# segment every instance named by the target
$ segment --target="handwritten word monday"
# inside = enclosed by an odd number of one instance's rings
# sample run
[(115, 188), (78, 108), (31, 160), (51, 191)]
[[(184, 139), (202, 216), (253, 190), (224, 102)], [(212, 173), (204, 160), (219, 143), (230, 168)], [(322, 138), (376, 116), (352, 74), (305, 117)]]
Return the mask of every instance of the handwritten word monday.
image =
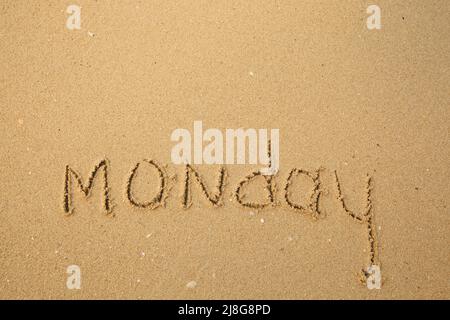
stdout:
[[(169, 186), (172, 181), (173, 177), (169, 177), (164, 166), (153, 160), (145, 159), (135, 164), (128, 175), (125, 188), (126, 200), (131, 206), (139, 208), (152, 210), (160, 207), (164, 207), (171, 188)], [(313, 171), (304, 170), (299, 168), (292, 168), (283, 184), (282, 191), (284, 205), (297, 212), (309, 215), (314, 219), (318, 219), (322, 215), (320, 203), (325, 190), (322, 185), (321, 173), (325, 168), (320, 168)], [(280, 202), (276, 198), (279, 183), (278, 174), (272, 175), (265, 175), (258, 169), (243, 177), (235, 187), (233, 197), (240, 206), (257, 210), (279, 206)], [(63, 210), (68, 215), (72, 215), (74, 211), (72, 200), (72, 192), (76, 185), (80, 193), (86, 197), (90, 195), (95, 181), (100, 181), (102, 185), (102, 199), (103, 207), (106, 213), (111, 213), (112, 209), (109, 182), (109, 172), (110, 168), (108, 159), (102, 159), (96, 164), (86, 180), (83, 179), (81, 174), (69, 165), (65, 167)], [(373, 180), (370, 175), (366, 175), (366, 186), (363, 191), (365, 196), (365, 206), (361, 212), (355, 212), (349, 209), (344, 198), (337, 171), (334, 171), (336, 200), (340, 204), (341, 210), (354, 220), (365, 226), (369, 248), (368, 269), (361, 271), (365, 279), (371, 279), (373, 266), (378, 267), (378, 257), (376, 235), (373, 212), (372, 193), (372, 184)], [(214, 188), (208, 188), (199, 170), (190, 164), (182, 165), (183, 171), (181, 206), (186, 209), (192, 205), (192, 190), (191, 186), (195, 183), (199, 186), (204, 198), (214, 207), (220, 207), (224, 205), (223, 201), (227, 175), (227, 171), (224, 166), (220, 166), (217, 171), (216, 184)], [(159, 181), (157, 191), (144, 200), (136, 198), (137, 184), (134, 179), (145, 171), (150, 170), (156, 173)], [(263, 184), (266, 197), (256, 202), (246, 201), (245, 188), (259, 179)], [(307, 199), (302, 202), (295, 199), (300, 199), (299, 192), (294, 192), (293, 183), (305, 183), (305, 179), (309, 181), (310, 190)]]
[[(164, 206), (170, 191), (169, 184), (169, 177), (164, 166), (153, 160), (146, 159), (134, 164), (127, 178), (126, 189), (126, 199), (130, 205), (140, 208), (153, 209)], [(316, 218), (321, 215), (319, 203), (323, 193), (322, 182), (319, 174), (325, 169), (321, 168), (313, 171), (309, 171), (297, 168), (292, 168), (284, 182), (283, 193), (283, 198), (286, 205), (293, 210), (309, 214)], [(103, 206), (106, 213), (110, 213), (112, 209), (109, 182), (109, 172), (110, 168), (108, 159), (103, 159), (96, 164), (86, 180), (82, 178), (81, 174), (67, 164), (65, 170), (63, 207), (66, 214), (72, 214), (74, 210), (72, 202), (72, 192), (76, 187), (86, 197), (90, 196), (95, 180), (102, 182)], [(234, 190), (234, 199), (240, 206), (256, 209), (262, 209), (281, 204), (275, 199), (276, 187), (276, 175), (263, 175), (260, 169), (247, 175), (239, 182)], [(192, 205), (191, 185), (195, 183), (199, 185), (204, 197), (212, 206), (217, 207), (223, 206), (224, 191), (226, 183), (227, 171), (223, 165), (218, 168), (215, 187), (208, 189), (206, 184), (198, 169), (190, 164), (183, 165), (184, 177), (182, 182), (183, 186), (183, 191), (181, 203), (182, 207), (187, 209)], [(149, 170), (156, 172), (158, 177), (158, 188), (156, 193), (145, 200), (139, 200), (134, 196), (136, 189), (134, 182), (140, 171), (147, 171)], [(347, 212), (354, 218), (362, 222), (368, 214), (372, 205), (370, 197), (371, 183), (371, 177), (367, 175), (367, 187), (365, 191), (367, 198), (366, 209), (361, 217), (351, 212), (347, 207), (343, 198), (337, 172), (334, 171), (336, 185), (337, 197), (343, 208)], [(291, 193), (292, 183), (301, 176), (310, 181), (311, 189), (309, 193), (309, 200), (304, 205), (295, 201), (296, 196)], [(247, 202), (243, 189), (257, 179), (261, 180), (265, 186), (266, 200), (259, 202)]]

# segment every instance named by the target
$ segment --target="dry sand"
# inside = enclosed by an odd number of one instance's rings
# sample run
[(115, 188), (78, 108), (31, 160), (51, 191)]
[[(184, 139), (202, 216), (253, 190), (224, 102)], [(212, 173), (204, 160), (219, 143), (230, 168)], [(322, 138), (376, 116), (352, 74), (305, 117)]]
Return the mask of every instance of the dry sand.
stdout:
[[(367, 30), (366, 23), (368, 1), (177, 1), (101, 2), (81, 1), (81, 30), (68, 30), (65, 26), (69, 1), (36, 2), (3, 0), (0, 5), (0, 298), (62, 298), (66, 299), (119, 298), (141, 299), (170, 298), (241, 298), (254, 299), (353, 298), (364, 299), (395, 298), (450, 299), (449, 205), (449, 165), (450, 1), (375, 1), (382, 9), (382, 30)], [(171, 132), (177, 128), (192, 128), (193, 120), (202, 120), (207, 128), (280, 128), (281, 168), (276, 178), (276, 205), (260, 210), (242, 207), (232, 196), (238, 182), (255, 169), (252, 165), (229, 165), (222, 207), (213, 207), (194, 183), (191, 208), (182, 209), (184, 167), (170, 164)], [(171, 187), (164, 209), (134, 208), (126, 197), (127, 178), (136, 163), (146, 158), (165, 164)], [(292, 167), (312, 171), (322, 166), (320, 204), (323, 214), (316, 219), (291, 209), (284, 200), (283, 188)], [(356, 221), (342, 209), (333, 172), (337, 171), (348, 210), (363, 213), (366, 205), (366, 173), (372, 177), (371, 199), (377, 264), (381, 265), (382, 290), (369, 290), (361, 280), (360, 270), (371, 264), (367, 225)], [(72, 191), (73, 215), (64, 214), (63, 200), (66, 164), (86, 179), (96, 164), (105, 157), (109, 160), (108, 173), (111, 213), (106, 215), (102, 207), (102, 179), (94, 179), (91, 197), (86, 201), (76, 187)], [(157, 191), (158, 177), (153, 171), (143, 172), (135, 179), (135, 196), (141, 199)], [(81, 290), (68, 290), (66, 268), (75, 263), (81, 270)], [(210, 191), (214, 188), (218, 166), (195, 166)], [(299, 203), (311, 188), (311, 180), (293, 185), (292, 195)], [(266, 201), (264, 185), (255, 184), (244, 191), (256, 201)]]

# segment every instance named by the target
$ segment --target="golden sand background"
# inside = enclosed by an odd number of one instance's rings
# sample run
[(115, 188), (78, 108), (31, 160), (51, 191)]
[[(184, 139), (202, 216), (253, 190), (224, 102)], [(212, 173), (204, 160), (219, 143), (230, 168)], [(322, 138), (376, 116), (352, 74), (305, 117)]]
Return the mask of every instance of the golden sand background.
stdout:
[[(382, 30), (369, 31), (365, 26), (367, 1), (129, 1), (76, 1), (82, 8), (82, 30), (70, 31), (65, 26), (69, 1), (1, 1), (0, 8), (0, 298), (153, 298), (257, 298), (282, 299), (323, 298), (450, 298), (449, 211), (449, 103), (450, 1), (375, 1), (382, 9)], [(238, 181), (253, 170), (251, 166), (230, 166), (224, 207), (212, 208), (195, 188), (193, 207), (182, 211), (180, 204), (182, 181), (178, 178), (165, 207), (153, 211), (134, 209), (123, 196), (129, 171), (140, 159), (151, 158), (168, 165), (169, 172), (182, 176), (183, 168), (170, 164), (170, 133), (177, 128), (192, 128), (193, 120), (202, 120), (206, 128), (280, 128), (281, 167), (278, 179), (281, 187), (293, 166), (311, 170), (323, 165), (325, 218), (315, 221), (284, 206), (260, 211), (254, 215), (229, 199)], [(349, 218), (337, 205), (332, 172), (337, 169), (350, 207), (360, 211), (364, 206), (364, 177), (367, 172), (374, 177), (373, 203), (383, 280), (382, 290), (369, 290), (358, 281), (358, 270), (367, 266), (366, 229)], [(101, 210), (101, 193), (97, 183), (88, 202), (74, 191), (75, 214), (66, 217), (62, 205), (65, 166), (69, 164), (86, 178), (96, 163), (106, 155), (110, 162), (110, 186), (115, 215), (106, 216)], [(66, 289), (66, 267), (71, 264), (79, 264), (82, 274), (82, 290)], [(197, 167), (212, 187), (215, 167)], [(139, 191), (154, 189), (154, 175), (140, 180)], [(194, 280), (198, 284), (192, 290), (185, 285)]]

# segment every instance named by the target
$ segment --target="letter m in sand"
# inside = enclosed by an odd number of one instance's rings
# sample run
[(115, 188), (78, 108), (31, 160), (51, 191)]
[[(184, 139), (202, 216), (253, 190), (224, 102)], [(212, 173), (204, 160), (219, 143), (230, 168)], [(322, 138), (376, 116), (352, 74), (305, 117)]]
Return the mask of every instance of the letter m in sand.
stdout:
[(89, 197), (91, 190), (93, 186), (93, 182), (98, 172), (102, 169), (103, 173), (103, 201), (104, 199), (103, 207), (107, 214), (111, 212), (108, 182), (108, 161), (105, 159), (103, 159), (95, 166), (88, 179), (87, 184), (83, 183), (81, 176), (68, 165), (66, 165), (65, 175), (64, 194), (64, 212), (67, 214), (72, 214), (73, 210), (71, 198), (71, 194), (73, 181), (75, 181), (85, 197)]

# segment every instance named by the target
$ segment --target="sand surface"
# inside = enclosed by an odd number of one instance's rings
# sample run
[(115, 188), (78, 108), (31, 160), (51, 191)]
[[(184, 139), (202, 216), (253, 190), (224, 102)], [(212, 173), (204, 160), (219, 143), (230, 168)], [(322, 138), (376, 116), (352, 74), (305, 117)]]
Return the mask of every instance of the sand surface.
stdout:
[[(450, 58), (450, 1), (375, 1), (382, 9), (382, 30), (367, 30), (366, 23), (368, 1), (129, 1), (76, 1), (81, 7), (81, 30), (66, 29), (68, 1), (1, 1), (0, 15), (0, 299), (25, 298), (226, 299), (394, 298), (450, 299), (450, 185), (450, 112), (449, 108)], [(258, 211), (238, 204), (233, 193), (241, 180), (256, 169), (254, 165), (228, 165), (222, 206), (213, 207), (195, 180), (192, 184), (192, 206), (182, 209), (185, 168), (171, 163), (171, 132), (178, 127), (192, 129), (194, 120), (201, 120), (206, 128), (280, 128), (280, 171), (274, 178), (274, 204)], [(127, 180), (133, 167), (144, 159), (153, 159), (162, 166), (170, 184), (166, 190), (165, 208), (136, 208), (127, 199)], [(295, 168), (313, 172), (320, 167), (320, 217), (311, 216), (288, 207), (283, 193), (289, 173)], [(64, 212), (64, 185), (67, 164), (86, 181), (96, 164), (107, 158), (110, 213), (105, 213), (101, 174), (93, 180), (92, 195), (86, 200), (74, 183), (70, 191), (74, 211), (69, 215)], [(376, 255), (371, 263), (367, 225), (354, 220), (342, 207), (335, 179), (336, 170), (347, 209), (360, 214), (367, 208), (367, 175), (371, 176), (371, 212)], [(149, 199), (158, 191), (158, 174), (149, 167), (141, 169), (133, 184), (134, 195), (140, 200)], [(360, 272), (373, 262), (381, 266), (382, 289), (368, 290)], [(300, 176), (291, 187), (292, 200), (305, 204), (314, 181)], [(209, 190), (214, 191), (219, 165), (194, 165)], [(81, 290), (71, 290), (66, 287), (68, 265), (81, 267)], [(255, 202), (268, 201), (262, 180), (243, 190)]]

